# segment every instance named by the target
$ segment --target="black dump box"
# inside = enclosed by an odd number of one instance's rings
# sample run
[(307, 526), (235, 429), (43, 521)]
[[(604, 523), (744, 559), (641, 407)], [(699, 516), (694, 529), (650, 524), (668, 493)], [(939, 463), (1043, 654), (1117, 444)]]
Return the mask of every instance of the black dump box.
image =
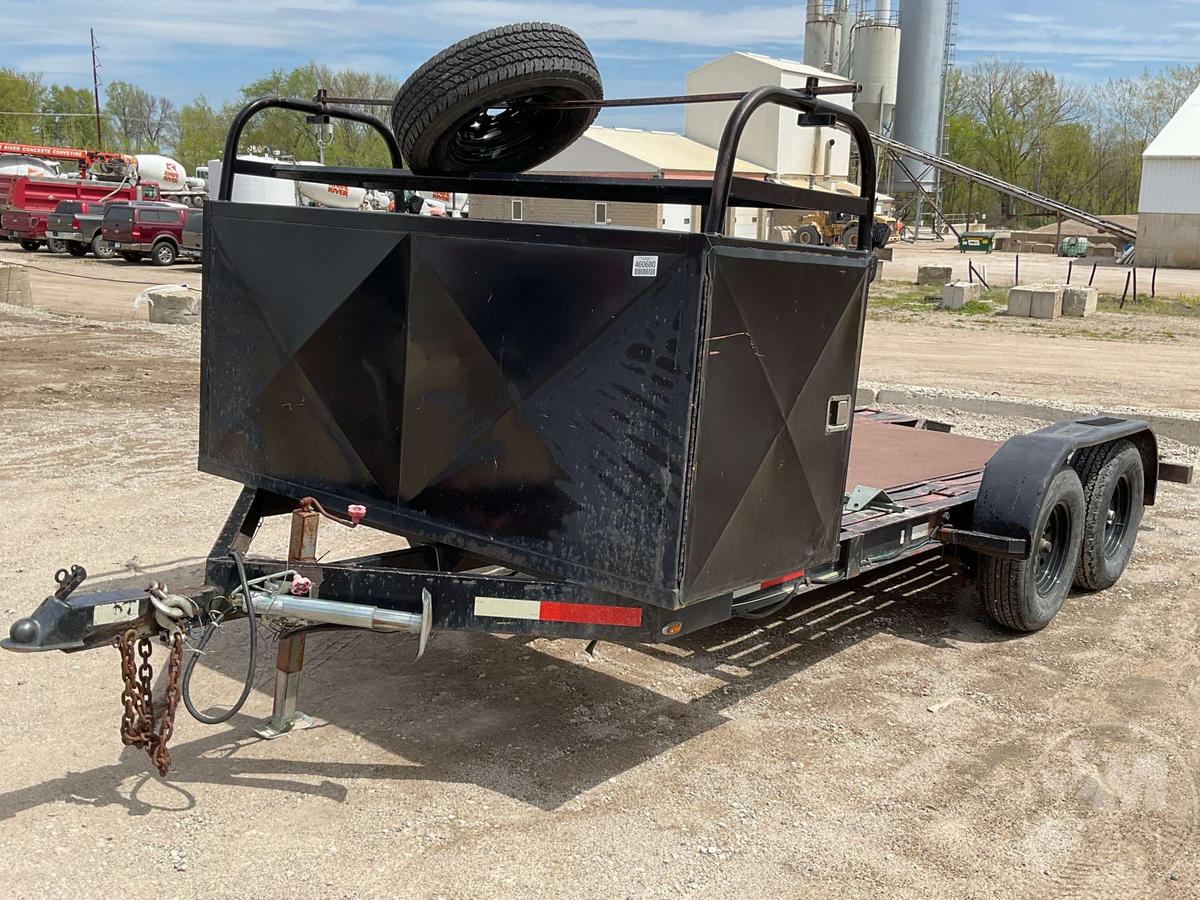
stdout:
[(447, 544), (514, 568), (671, 608), (837, 559), (870, 255), (695, 234), (495, 222), (211, 202), (205, 216), (207, 264), (203, 317), (200, 469), (287, 496), (311, 495), (330, 505), (365, 504), (367, 524), (419, 540)]

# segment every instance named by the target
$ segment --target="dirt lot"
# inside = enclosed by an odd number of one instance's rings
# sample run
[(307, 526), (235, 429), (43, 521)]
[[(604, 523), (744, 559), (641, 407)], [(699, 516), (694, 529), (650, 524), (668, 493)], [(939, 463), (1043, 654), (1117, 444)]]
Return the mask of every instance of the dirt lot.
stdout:
[[(668, 647), (602, 645), (594, 661), (580, 643), (438, 633), (419, 664), (410, 639), (336, 633), (310, 639), (301, 703), (321, 727), (274, 742), (257, 741), (249, 726), (269, 713), (270, 652), (244, 713), (227, 726), (204, 727), (180, 712), (169, 778), (149, 777), (144, 753), (119, 744), (120, 687), (116, 651), (24, 657), (0, 653), (0, 841), (8, 896), (579, 896), (1126, 896), (1195, 897), (1200, 891), (1197, 727), (1200, 723), (1198, 508), (1195, 487), (1164, 486), (1125, 581), (1104, 595), (1076, 596), (1048, 631), (1016, 640), (984, 623), (976, 598), (936, 562), (901, 567), (854, 588), (814, 595), (766, 621), (732, 623)], [(0, 306), (0, 554), (6, 578), (5, 624), (49, 593), (54, 568), (80, 561), (101, 580), (140, 586), (153, 577), (181, 587), (192, 581), (238, 487), (195, 472), (197, 335), (194, 329), (87, 321)], [(1087, 391), (1081, 360), (1110, 376), (1111, 394), (1151, 406), (1191, 394), (1196, 347), (1192, 332), (1146, 344), (1141, 334), (1081, 339), (939, 319), (925, 325), (889, 315), (869, 324), (867, 372), (897, 383), (930, 384), (929, 372), (982, 389)], [(245, 657), (244, 624), (234, 623), (203, 661), (195, 692), (216, 702), (235, 697)], [(1037, 423), (966, 416), (940, 409), (927, 411), (968, 433), (1000, 437)], [(1196, 449), (1169, 445), (1173, 458), (1200, 462)], [(259, 538), (264, 550), (282, 547), (278, 528)]]

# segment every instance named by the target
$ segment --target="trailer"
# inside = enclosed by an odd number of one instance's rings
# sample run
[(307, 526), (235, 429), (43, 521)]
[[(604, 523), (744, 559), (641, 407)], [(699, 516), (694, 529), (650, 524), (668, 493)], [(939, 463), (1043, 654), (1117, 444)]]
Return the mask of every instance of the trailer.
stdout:
[[(876, 266), (875, 159), (871, 136), (853, 111), (823, 101), (814, 80), (804, 91), (767, 86), (746, 93), (731, 110), (711, 181), (602, 178), (511, 173), (418, 174), (403, 168), (398, 139), (375, 117), (326, 102), (263, 97), (239, 112), (227, 137), (218, 193), (205, 212), (199, 468), (244, 484), (206, 562), (204, 586), (173, 592), (166, 587), (82, 593), (83, 567), (59, 570), (55, 594), (13, 625), (3, 647), (20, 652), (120, 647), (124, 682), (122, 740), (146, 748), (162, 773), (177, 700), (204, 722), (226, 721), (247, 697), (219, 716), (196, 710), (188, 685), (199, 653), (183, 660), (188, 639), (201, 651), (217, 628), (248, 618), (253, 674), (257, 620), (273, 623), (279, 635), (273, 715), (257, 731), (273, 738), (309, 721), (296, 707), (307, 632), (335, 626), (412, 634), (420, 657), (442, 631), (459, 630), (625, 642), (666, 642), (736, 617), (767, 616), (805, 594), (907, 558), (941, 553), (978, 585), (983, 607), (1002, 628), (1030, 633), (1048, 625), (1073, 587), (1101, 591), (1119, 579), (1160, 481), (1190, 479), (1190, 469), (1162, 463), (1149, 425), (1110, 414), (1082, 417), (999, 443), (957, 435), (934, 423), (854, 405), (868, 292)], [(702, 206), (704, 225), (696, 234), (604, 226), (570, 226), (239, 203), (230, 200), (234, 174), (334, 183), (390, 192), (433, 191)], [(856, 141), (864, 188), (857, 198), (733, 176), (739, 137), (753, 112), (780, 105), (808, 124), (844, 127)], [(389, 146), (392, 169), (323, 168), (237, 158), (240, 135), (252, 117), (273, 108), (371, 125)], [(825, 211), (856, 217), (856, 247), (766, 243), (724, 233), (734, 206)], [(331, 527), (369, 527), (395, 536), (394, 549), (334, 563), (320, 559), (316, 548), (322, 519)], [(167, 702), (155, 704), (137, 668), (157, 643), (169, 648)], [(251, 556), (256, 530), (270, 516), (290, 516), (290, 546)]]

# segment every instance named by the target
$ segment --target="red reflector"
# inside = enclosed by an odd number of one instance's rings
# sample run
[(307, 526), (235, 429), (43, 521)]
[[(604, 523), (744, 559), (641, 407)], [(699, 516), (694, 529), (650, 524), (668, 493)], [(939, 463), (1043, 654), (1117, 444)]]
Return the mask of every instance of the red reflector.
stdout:
[(542, 600), (540, 606), (539, 620), (546, 621), (571, 622), (633, 627), (641, 626), (642, 621), (642, 609), (637, 607), (600, 606), (594, 605), (548, 601)]
[(803, 577), (804, 571), (800, 570), (795, 572), (765, 581), (760, 583), (760, 589), (766, 589), (772, 587)]

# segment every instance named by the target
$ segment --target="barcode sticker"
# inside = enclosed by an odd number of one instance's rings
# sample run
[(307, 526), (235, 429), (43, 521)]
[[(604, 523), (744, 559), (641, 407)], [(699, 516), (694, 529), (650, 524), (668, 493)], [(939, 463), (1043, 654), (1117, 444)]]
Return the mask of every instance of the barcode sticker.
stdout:
[(633, 261), (632, 273), (633, 277), (656, 277), (658, 265), (658, 256), (634, 256)]

